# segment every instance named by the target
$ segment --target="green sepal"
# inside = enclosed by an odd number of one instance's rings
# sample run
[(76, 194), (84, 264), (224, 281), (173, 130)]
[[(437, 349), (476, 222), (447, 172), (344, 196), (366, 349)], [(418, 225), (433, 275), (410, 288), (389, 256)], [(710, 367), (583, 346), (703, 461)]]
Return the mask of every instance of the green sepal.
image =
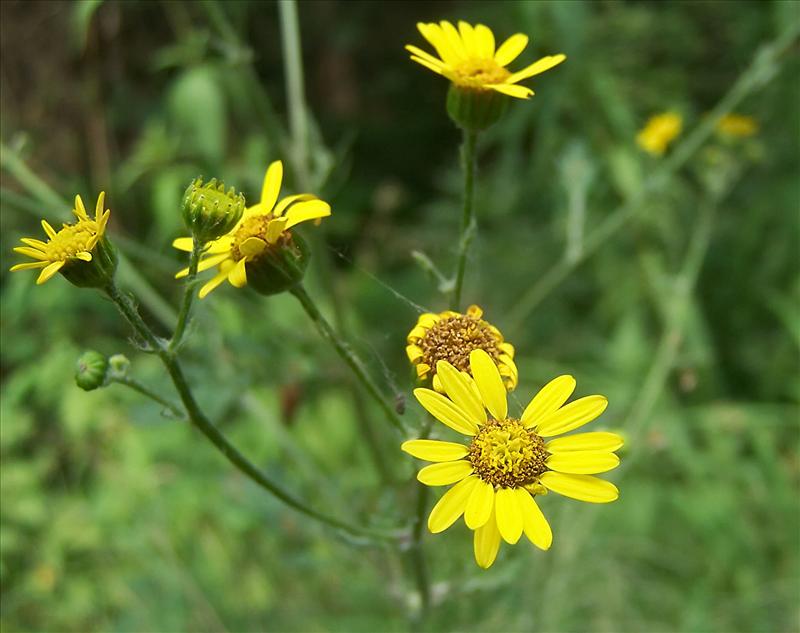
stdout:
[(273, 295), (286, 291), (301, 281), (307, 269), (311, 253), (307, 243), (296, 231), (284, 237), (276, 244), (269, 247), (260, 255), (246, 264), (247, 284), (262, 295)]
[(509, 97), (493, 90), (479, 90), (460, 87), (451, 83), (447, 97), (447, 112), (456, 125), (466, 130), (476, 132), (484, 130), (499, 120), (507, 110)]
[(77, 259), (70, 259), (59, 271), (69, 282), (78, 287), (85, 288), (105, 288), (113, 281), (118, 261), (116, 249), (107, 238), (103, 235), (91, 251), (92, 260), (88, 262)]

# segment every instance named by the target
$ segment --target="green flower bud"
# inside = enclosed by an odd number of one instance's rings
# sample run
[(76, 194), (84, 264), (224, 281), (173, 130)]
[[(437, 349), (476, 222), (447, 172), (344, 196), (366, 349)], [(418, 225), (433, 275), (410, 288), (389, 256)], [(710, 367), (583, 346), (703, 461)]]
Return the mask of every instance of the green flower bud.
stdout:
[(130, 367), (130, 362), (128, 358), (122, 354), (116, 354), (109, 357), (108, 361), (110, 370), (113, 375), (117, 377), (125, 377), (127, 374)]
[(87, 350), (79, 358), (76, 365), (75, 379), (77, 386), (86, 391), (92, 391), (105, 385), (107, 376), (108, 366), (108, 361), (104, 355), (92, 350)]
[(301, 281), (308, 266), (310, 258), (310, 250), (306, 241), (297, 232), (285, 233), (277, 243), (267, 248), (255, 258), (247, 262), (246, 269), (248, 285), (263, 295), (274, 295), (289, 289)]
[(231, 231), (241, 219), (245, 206), (245, 197), (232, 187), (226, 192), (224, 183), (212, 178), (208, 183), (203, 184), (202, 178), (198, 177), (187, 188), (183, 198), (182, 207), (182, 213), (184, 221), (196, 239), (202, 244), (217, 239)]
[(508, 108), (508, 97), (493, 90), (481, 90), (459, 86), (451, 83), (447, 97), (447, 111), (451, 119), (461, 128), (469, 131), (476, 132), (484, 130), (499, 120)]
[(116, 249), (107, 238), (103, 235), (91, 251), (92, 259), (88, 262), (77, 259), (70, 259), (60, 270), (62, 275), (75, 286), (83, 288), (103, 288), (108, 286), (114, 279), (118, 261)]

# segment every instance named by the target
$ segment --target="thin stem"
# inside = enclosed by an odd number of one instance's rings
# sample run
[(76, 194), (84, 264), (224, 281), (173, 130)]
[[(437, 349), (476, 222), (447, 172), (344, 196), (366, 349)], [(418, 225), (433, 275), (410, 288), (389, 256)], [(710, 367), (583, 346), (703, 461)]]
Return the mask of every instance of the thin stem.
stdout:
[(365, 537), (384, 542), (394, 542), (403, 536), (396, 532), (388, 532), (355, 526), (320, 512), (300, 500), (273, 481), (244, 456), (208, 419), (199, 407), (186, 380), (178, 360), (162, 341), (155, 336), (138, 313), (131, 299), (122, 293), (113, 283), (104, 290), (136, 332), (157, 353), (169, 374), (192, 424), (238, 469), (251, 480), (287, 505), (301, 513), (356, 537)]
[(477, 231), (477, 223), (475, 219), (473, 202), (474, 196), (475, 152), (477, 137), (477, 132), (464, 130), (463, 144), (461, 150), (461, 161), (464, 178), (463, 209), (458, 257), (453, 291), (451, 299), (451, 309), (458, 310), (460, 306), (466, 265), (469, 249)]
[(278, 4), (279, 8), (288, 109), (290, 133), (292, 141), (292, 156), (297, 177), (302, 187), (306, 188), (309, 184), (308, 145), (308, 123), (305, 99), (301, 42), (298, 19), (297, 4), (295, 0), (280, 0)]
[(194, 281), (197, 274), (199, 261), (203, 248), (196, 238), (194, 238), (192, 250), (190, 256), (188, 275), (186, 279), (184, 293), (180, 310), (178, 316), (177, 324), (173, 335), (168, 347), (169, 351), (173, 352), (179, 348), (182, 342), (189, 319), (189, 316), (195, 293), (194, 290), (195, 286)]
[(126, 376), (112, 377), (110, 381), (117, 384), (123, 385), (141, 394), (159, 404), (169, 411), (174, 416), (178, 418), (185, 418), (186, 414), (182, 408), (154, 391), (136, 379)]
[(314, 302), (300, 283), (291, 289), (291, 293), (298, 299), (321, 335), (326, 340), (332, 345), (337, 353), (353, 372), (361, 384), (382, 409), (390, 423), (401, 433), (405, 433), (405, 426), (390, 402), (367, 372), (362, 361), (355, 353), (339, 336), (333, 328), (322, 315)]
[[(420, 628), (426, 618), (431, 606), (431, 591), (427, 561), (425, 556), (423, 540), (425, 520), (430, 492), (429, 487), (425, 485), (420, 485), (418, 490), (414, 521), (412, 527), (412, 535), (409, 556), (421, 601), (420, 606), (419, 622)], [(420, 435), (421, 440), (427, 438), (430, 433), (431, 427), (431, 420), (427, 419)]]
[(582, 263), (597, 251), (635, 216), (647, 207), (643, 204), (647, 197), (666, 182), (687, 162), (714, 131), (717, 123), (722, 116), (734, 110), (740, 102), (775, 76), (778, 59), (794, 42), (800, 31), (800, 22), (788, 28), (777, 38), (770, 43), (761, 47), (754, 57), (752, 62), (704, 120), (695, 127), (675, 149), (672, 153), (642, 184), (639, 190), (629, 199), (619, 206), (585, 239), (581, 253), (573, 259), (562, 259), (543, 274), (508, 313), (506, 328), (512, 332), (523, 325), (532, 311)]

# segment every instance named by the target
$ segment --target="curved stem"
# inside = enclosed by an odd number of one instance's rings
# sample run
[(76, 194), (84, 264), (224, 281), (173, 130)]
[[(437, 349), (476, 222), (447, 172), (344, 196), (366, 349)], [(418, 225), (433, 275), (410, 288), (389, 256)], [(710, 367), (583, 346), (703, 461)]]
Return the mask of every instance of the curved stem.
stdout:
[(292, 155), (296, 176), (303, 188), (307, 188), (309, 184), (308, 145), (308, 123), (304, 91), (303, 67), (298, 19), (297, 4), (295, 0), (281, 0), (278, 4), (279, 10), (288, 107), (289, 123), (292, 145)]
[(474, 207), (473, 202), (474, 196), (475, 150), (477, 139), (477, 132), (464, 130), (464, 138), (461, 150), (461, 160), (464, 177), (464, 190), (461, 232), (456, 272), (450, 308), (457, 311), (460, 306), (467, 257), (469, 249), (477, 231), (477, 223), (474, 216)]
[(171, 378), (191, 422), (236, 468), (258, 485), (289, 506), (301, 513), (356, 537), (367, 537), (378, 541), (393, 542), (402, 538), (402, 534), (395, 531), (389, 532), (356, 526), (318, 511), (293, 495), (271, 479), (243, 455), (208, 419), (197, 404), (177, 359), (161, 339), (155, 336), (136, 310), (133, 301), (112, 284), (104, 290), (139, 336), (157, 353)]
[(173, 335), (168, 345), (168, 350), (172, 352), (178, 349), (182, 342), (189, 319), (189, 316), (194, 297), (194, 281), (197, 274), (199, 261), (203, 249), (201, 244), (194, 237), (192, 250), (190, 256), (188, 275), (186, 279), (183, 298), (175, 330)]
[(110, 382), (125, 386), (143, 395), (161, 405), (177, 418), (185, 418), (186, 414), (180, 407), (154, 391), (136, 379), (127, 376), (111, 377)]
[(382, 391), (367, 372), (362, 361), (355, 353), (339, 336), (328, 322), (322, 315), (314, 302), (301, 284), (297, 284), (290, 291), (299, 301), (323, 338), (331, 344), (337, 353), (351, 369), (356, 377), (366, 390), (378, 404), (384, 412), (388, 420), (398, 431), (405, 433), (405, 425)]

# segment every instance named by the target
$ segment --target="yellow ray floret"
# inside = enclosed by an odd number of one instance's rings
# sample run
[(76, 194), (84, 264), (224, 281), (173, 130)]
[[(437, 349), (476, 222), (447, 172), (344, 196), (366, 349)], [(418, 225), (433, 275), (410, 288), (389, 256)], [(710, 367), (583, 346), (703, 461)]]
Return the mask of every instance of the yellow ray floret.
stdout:
[(443, 393), (421, 388), (414, 392), (421, 405), (444, 425), (468, 437), (467, 444), (426, 439), (406, 441), (400, 448), (416, 458), (433, 462), (419, 471), (418, 480), (428, 486), (452, 486), (433, 507), (427, 525), (433, 534), (447, 529), (463, 515), (466, 525), (474, 531), (474, 555), (479, 566), (487, 568), (493, 564), (502, 540), (514, 545), (524, 535), (537, 547), (547, 550), (552, 542), (552, 531), (534, 498), (549, 490), (571, 498), (594, 503), (607, 503), (618, 499), (617, 486), (594, 475), (612, 470), (620, 463), (615, 451), (624, 443), (618, 434), (607, 432), (592, 432), (547, 439), (577, 429), (598, 417), (606, 409), (607, 399), (598, 395), (580, 398), (567, 404), (576, 384), (571, 376), (559, 376), (543, 387), (530, 402), (519, 418), (509, 417), (506, 389), (496, 363), (487, 352), (478, 348), (469, 354), (470, 373), (460, 371), (444, 359), (437, 362), (437, 373), (442, 379)]
[(638, 145), (648, 153), (654, 156), (662, 156), (666, 151), (669, 146), (681, 133), (683, 124), (683, 119), (679, 114), (672, 112), (666, 112), (652, 116), (647, 122), (645, 126), (637, 135), (636, 140)]
[(70, 262), (75, 260), (88, 262), (92, 260), (92, 253), (99, 240), (103, 237), (110, 214), (110, 210), (104, 210), (105, 192), (101, 192), (98, 197), (93, 218), (88, 215), (81, 197), (77, 194), (73, 213), (77, 219), (73, 224), (64, 223), (58, 232), (44, 219), (40, 222), (47, 237), (47, 241), (30, 238), (20, 238), (24, 246), (13, 248), (15, 252), (25, 255), (35, 260), (34, 262), (21, 263), (10, 267), (12, 272), (31, 269), (42, 269), (37, 279), (36, 284), (44, 284)]
[(517, 83), (544, 72), (564, 61), (567, 56), (560, 54), (544, 57), (516, 72), (512, 72), (506, 67), (518, 57), (526, 47), (529, 40), (527, 36), (520, 33), (513, 35), (496, 48), (494, 33), (482, 23), (474, 26), (460, 20), (457, 28), (447, 20), (439, 23), (418, 23), (417, 27), (421, 34), (435, 50), (438, 57), (410, 44), (405, 47), (411, 54), (411, 59), (432, 71), (445, 77), (461, 88), (482, 91), (494, 91), (516, 98), (526, 99), (535, 94), (532, 90)]
[[(283, 175), (282, 161), (274, 161), (266, 170), (259, 202), (245, 210), (239, 222), (229, 233), (209, 243), (198, 266), (198, 273), (216, 266), (218, 272), (199, 290), (199, 297), (203, 298), (225, 281), (238, 288), (244, 287), (247, 283), (247, 265), (253, 263), (286, 240), (291, 239), (291, 229), (298, 224), (311, 220), (318, 221), (331, 214), (330, 205), (309, 193), (290, 195), (278, 201)], [(176, 249), (191, 253), (193, 240), (190, 236), (174, 240), (173, 245)], [(188, 267), (176, 273), (176, 278), (188, 276)]]
[[(493, 325), (482, 319), (483, 311), (478, 305), (471, 305), (464, 314), (452, 310), (439, 313), (423, 313), (407, 336), (406, 353), (420, 380), (432, 377), (432, 384), (435, 391), (443, 392), (442, 377), (437, 370), (438, 361), (445, 360), (460, 371), (470, 372), (469, 358), (472, 351), (476, 349), (482, 349), (490, 355), (503, 378), (503, 382), (508, 390), (514, 390), (518, 381), (518, 372), (514, 360), (514, 347), (505, 341), (500, 331)], [(472, 410), (482, 408), (476, 402)]]

